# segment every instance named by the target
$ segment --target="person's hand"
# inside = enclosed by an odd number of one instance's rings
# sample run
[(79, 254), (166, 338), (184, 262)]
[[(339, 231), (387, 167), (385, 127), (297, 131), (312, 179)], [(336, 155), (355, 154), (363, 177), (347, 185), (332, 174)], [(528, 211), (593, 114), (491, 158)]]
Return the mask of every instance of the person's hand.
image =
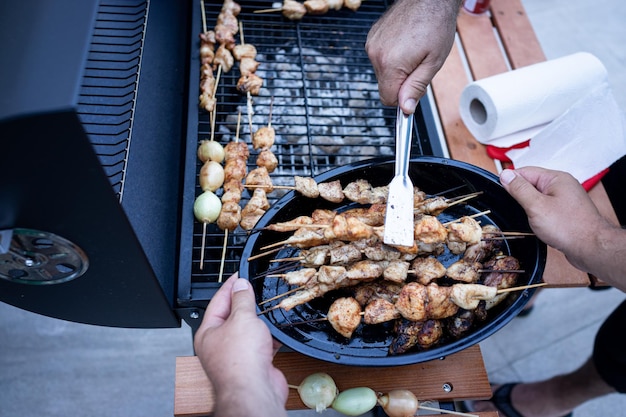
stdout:
[(626, 264), (623, 260), (626, 250), (626, 232), (610, 223), (604, 218), (579, 182), (569, 173), (536, 167), (524, 167), (514, 170), (504, 169), (500, 175), (500, 180), (505, 189), (517, 200), (524, 209), (529, 219), (529, 224), (537, 237), (549, 245), (563, 252), (571, 264), (584, 271), (589, 272), (619, 288), (626, 289), (624, 274)]
[(381, 101), (384, 105), (400, 105), (405, 114), (413, 113), (420, 98), (425, 94), (427, 87), (436, 73), (441, 68), (451, 49), (455, 35), (456, 22), (461, 0), (397, 0), (370, 29), (365, 47), (376, 74)]
[(279, 345), (275, 343), (268, 328), (256, 314), (254, 294), (250, 283), (234, 274), (224, 283), (211, 300), (194, 339), (194, 348), (205, 371), (214, 386), (216, 397), (215, 416), (230, 416), (254, 415), (265, 416), (286, 416), (285, 405), (288, 394), (288, 387), (284, 375), (272, 363), (274, 355)]

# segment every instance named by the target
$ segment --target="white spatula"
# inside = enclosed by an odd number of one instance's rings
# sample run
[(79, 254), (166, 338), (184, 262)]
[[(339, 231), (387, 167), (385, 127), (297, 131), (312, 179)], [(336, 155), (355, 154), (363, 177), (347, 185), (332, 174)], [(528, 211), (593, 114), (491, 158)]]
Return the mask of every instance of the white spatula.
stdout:
[(396, 126), (396, 143), (395, 174), (393, 179), (389, 185), (389, 188), (385, 218), (384, 239), (385, 244), (404, 246), (412, 246), (414, 242), (413, 220), (414, 216), (414, 200), (413, 185), (408, 174), (413, 123), (413, 114), (406, 115), (398, 106)]

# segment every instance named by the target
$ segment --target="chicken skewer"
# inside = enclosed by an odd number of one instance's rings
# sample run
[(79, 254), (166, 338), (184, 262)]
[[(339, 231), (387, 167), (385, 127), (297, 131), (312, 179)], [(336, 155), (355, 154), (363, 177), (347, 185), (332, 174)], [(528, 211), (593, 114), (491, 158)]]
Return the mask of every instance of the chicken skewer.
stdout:
[[(418, 321), (433, 318), (439, 319), (449, 317), (455, 314), (459, 307), (468, 310), (476, 309), (480, 301), (494, 299), (497, 295), (544, 286), (546, 283), (531, 284), (522, 286), (503, 289), (486, 285), (461, 283), (446, 287), (433, 283), (426, 285), (412, 282), (403, 286), (394, 305), (400, 316), (412, 321)], [(277, 309), (288, 311), (299, 305), (303, 304), (323, 295), (332, 290), (350, 285), (345, 285), (349, 280), (342, 279), (334, 285), (330, 283), (319, 283), (311, 287), (298, 290), (292, 295), (284, 299), (276, 305), (256, 313), (262, 315)], [(377, 324), (382, 322), (375, 315), (371, 315), (365, 324)], [(367, 311), (364, 316), (368, 316)]]
[(344, 7), (354, 11), (358, 10), (361, 5), (361, 0), (306, 0), (302, 3), (294, 0), (284, 0), (282, 8), (276, 8), (256, 10), (252, 13), (266, 13), (281, 12), (284, 17), (290, 20), (301, 20), (306, 14), (315, 15), (321, 15), (326, 13), (330, 10), (338, 10)]
[[(290, 238), (259, 248), (263, 250), (270, 249), (277, 246), (288, 245), (303, 248), (315, 246), (337, 240), (344, 241), (353, 241), (375, 236), (381, 238), (385, 226), (372, 226), (355, 217), (345, 216), (341, 213), (334, 216), (331, 224), (302, 225)], [(474, 244), (479, 242), (482, 234), (482, 230), (474, 218), (489, 214), (488, 210), (464, 217), (460, 219), (442, 224), (435, 216), (423, 215), (414, 221), (414, 238), (419, 242), (426, 244), (444, 243), (450, 233), (454, 238), (453, 242), (462, 242), (470, 244)]]
[[(364, 311), (363, 307), (359, 301), (353, 297), (340, 297), (331, 303), (327, 315), (322, 317), (301, 321), (287, 323), (280, 325), (280, 327), (293, 326), (317, 322), (328, 321), (335, 330), (346, 338), (350, 338), (352, 334), (361, 323), (370, 324), (379, 324), (383, 322), (395, 319), (400, 317), (399, 313), (390, 314), (386, 315), (381, 318), (373, 314), (371, 310), (377, 309), (377, 305), (369, 309), (370, 311)], [(481, 301), (484, 297), (488, 297), (495, 292), (491, 288), (486, 290), (477, 287), (473, 287), (468, 290), (463, 291), (464, 297), (456, 300), (466, 306), (467, 302), (462, 299), (469, 299), (472, 306), (476, 300)], [(540, 283), (521, 286), (505, 289), (496, 289), (495, 294), (500, 294), (545, 286), (547, 283)], [(366, 310), (368, 306), (381, 298), (375, 298), (366, 305)]]

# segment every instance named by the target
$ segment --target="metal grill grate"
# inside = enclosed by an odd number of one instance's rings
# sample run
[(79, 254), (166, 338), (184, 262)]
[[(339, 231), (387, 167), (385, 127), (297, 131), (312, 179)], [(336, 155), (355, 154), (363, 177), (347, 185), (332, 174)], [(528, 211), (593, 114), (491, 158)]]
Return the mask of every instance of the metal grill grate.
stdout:
[[(380, 104), (375, 75), (364, 49), (366, 38), (370, 27), (386, 8), (386, 1), (367, 0), (356, 13), (349, 10), (333, 11), (321, 16), (306, 16), (300, 21), (288, 21), (280, 13), (260, 14), (253, 11), (271, 8), (272, 4), (265, 1), (240, 2), (242, 10), (238, 18), (243, 25), (244, 41), (256, 46), (260, 65), (256, 72), (265, 82), (260, 94), (253, 97), (252, 132), (267, 124), (272, 107), (271, 122), (276, 131), (276, 141), (271, 150), (279, 159), (279, 167), (271, 175), (274, 185), (293, 185), (293, 175), (313, 176), (338, 166), (374, 157), (394, 154), (395, 109), (386, 108)], [(251, 138), (246, 97), (238, 93), (235, 87), (240, 74), (236, 62), (233, 69), (220, 77), (217, 95), (217, 112), (214, 138), (224, 145), (235, 138), (239, 111), (241, 115), (239, 139), (250, 143)], [(193, 228), (192, 283), (214, 283), (218, 281), (225, 233), (213, 225), (208, 226), (202, 270), (200, 266), (203, 225), (195, 220)], [(241, 251), (248, 235), (239, 228), (228, 236), (224, 270), (224, 279), (238, 269)], [(423, 109), (416, 116), (416, 127), (419, 131), (420, 141), (413, 141), (412, 155), (429, 155), (433, 153), (428, 138), (435, 130), (426, 126), (431, 115)], [(190, 111), (198, 112), (198, 141), (210, 138), (209, 113), (197, 110), (197, 104)], [(221, 5), (206, 3), (207, 28), (213, 29)], [(199, 66), (199, 41), (192, 44), (192, 66)], [(191, 95), (198, 91), (197, 73), (192, 70)], [(256, 151), (250, 146), (249, 170), (255, 168)], [(267, 197), (273, 204), (282, 194), (275, 190)], [(245, 206), (251, 194), (245, 191), (240, 205)], [(200, 8), (196, 7), (195, 19), (201, 20)], [(196, 196), (202, 192), (196, 182), (194, 191)], [(202, 165), (197, 160), (195, 168), (197, 175)]]
[(81, 87), (78, 108), (79, 116), (117, 197), (121, 200), (123, 193), (124, 177), (130, 140), (143, 42), (145, 33), (145, 23), (148, 9), (146, 0), (124, 1), (101, 1), (97, 14), (93, 36)]

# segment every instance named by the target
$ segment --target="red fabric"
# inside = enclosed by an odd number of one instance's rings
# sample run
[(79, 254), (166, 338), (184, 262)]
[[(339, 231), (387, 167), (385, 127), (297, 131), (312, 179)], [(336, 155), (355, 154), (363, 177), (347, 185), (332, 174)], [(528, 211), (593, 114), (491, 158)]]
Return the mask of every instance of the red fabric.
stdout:
[[(503, 162), (511, 163), (511, 166), (508, 168), (514, 169), (512, 162), (506, 154), (509, 150), (514, 149), (518, 149), (527, 147), (530, 143), (530, 139), (525, 141), (506, 148), (497, 147), (492, 145), (486, 145), (486, 151), (489, 157)], [(588, 191), (596, 185), (606, 174), (610, 170), (606, 168), (582, 183), (583, 188)]]
[(609, 171), (609, 167), (600, 172), (582, 183), (583, 188), (587, 191), (588, 191), (596, 185), (604, 176)]
[(511, 162), (510, 158), (506, 154), (509, 150), (514, 149), (518, 149), (527, 147), (530, 143), (530, 139), (525, 141), (506, 148), (496, 147), (492, 145), (487, 145), (486, 148), (487, 153), (492, 159), (496, 159), (505, 162)]

